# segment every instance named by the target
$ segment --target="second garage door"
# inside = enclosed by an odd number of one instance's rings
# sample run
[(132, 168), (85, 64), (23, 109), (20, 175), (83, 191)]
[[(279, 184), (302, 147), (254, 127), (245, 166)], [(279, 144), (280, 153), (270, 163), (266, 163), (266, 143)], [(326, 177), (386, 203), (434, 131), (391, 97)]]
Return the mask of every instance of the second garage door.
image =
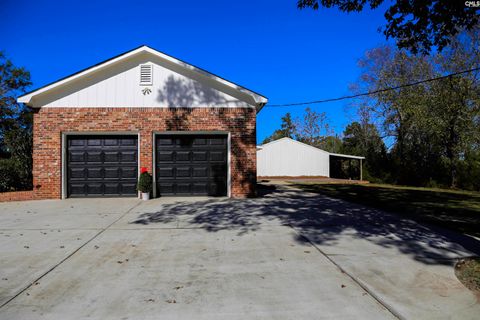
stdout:
[(227, 135), (162, 135), (156, 136), (156, 176), (157, 196), (173, 195), (180, 196), (196, 195), (227, 196)]

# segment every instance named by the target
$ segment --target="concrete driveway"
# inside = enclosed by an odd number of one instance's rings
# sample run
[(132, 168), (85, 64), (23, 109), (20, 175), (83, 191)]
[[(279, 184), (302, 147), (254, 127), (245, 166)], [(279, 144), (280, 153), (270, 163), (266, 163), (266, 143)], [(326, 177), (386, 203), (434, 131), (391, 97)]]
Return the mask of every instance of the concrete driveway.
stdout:
[(197, 198), (181, 199), (157, 199), (145, 202), (134, 199), (73, 199), (62, 201), (37, 201), (0, 204), (0, 319), (56, 319), (60, 318), (91, 319), (316, 319), (322, 318), (365, 319), (409, 318), (416, 319), (477, 318), (480, 313), (479, 299), (455, 279), (453, 265), (457, 258), (479, 254), (479, 241), (441, 230), (430, 228), (378, 211), (282, 186), (270, 186), (260, 198), (240, 200)]

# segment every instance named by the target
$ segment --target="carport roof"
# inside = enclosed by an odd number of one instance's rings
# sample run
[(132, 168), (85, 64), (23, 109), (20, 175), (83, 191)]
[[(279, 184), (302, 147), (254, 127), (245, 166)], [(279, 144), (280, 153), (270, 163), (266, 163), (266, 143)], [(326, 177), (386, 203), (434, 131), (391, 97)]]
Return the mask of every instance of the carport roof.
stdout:
[(334, 153), (330, 153), (331, 156), (342, 157), (346, 158), (359, 159), (365, 159), (365, 157), (359, 156), (350, 155)]

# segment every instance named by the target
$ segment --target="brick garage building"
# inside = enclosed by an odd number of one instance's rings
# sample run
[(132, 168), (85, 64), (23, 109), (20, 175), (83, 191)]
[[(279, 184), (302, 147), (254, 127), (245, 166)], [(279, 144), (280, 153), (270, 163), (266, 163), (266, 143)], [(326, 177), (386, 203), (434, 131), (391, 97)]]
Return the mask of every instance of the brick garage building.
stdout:
[(267, 102), (266, 98), (252, 91), (146, 46), (142, 46), (22, 96), (18, 100), (34, 108), (34, 140), (33, 163), (34, 191), (32, 196), (36, 199), (54, 199), (72, 197), (88, 197), (137, 196), (135, 188), (140, 167), (146, 167), (154, 176), (154, 196), (178, 196), (201, 195), (243, 197), (255, 195), (256, 169), (256, 114)]

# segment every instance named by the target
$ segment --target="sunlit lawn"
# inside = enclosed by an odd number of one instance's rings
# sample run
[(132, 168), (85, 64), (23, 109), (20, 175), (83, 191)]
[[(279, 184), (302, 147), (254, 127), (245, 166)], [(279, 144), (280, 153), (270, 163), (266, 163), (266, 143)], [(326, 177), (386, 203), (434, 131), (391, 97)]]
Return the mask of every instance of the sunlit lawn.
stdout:
[(352, 184), (325, 184), (313, 182), (294, 182), (295, 185), (305, 190), (315, 192), (380, 209), (397, 213), (418, 220), (440, 225), (464, 233), (480, 237), (480, 193), (476, 192), (459, 191), (443, 189), (408, 187), (380, 184), (366, 184), (362, 185)]

